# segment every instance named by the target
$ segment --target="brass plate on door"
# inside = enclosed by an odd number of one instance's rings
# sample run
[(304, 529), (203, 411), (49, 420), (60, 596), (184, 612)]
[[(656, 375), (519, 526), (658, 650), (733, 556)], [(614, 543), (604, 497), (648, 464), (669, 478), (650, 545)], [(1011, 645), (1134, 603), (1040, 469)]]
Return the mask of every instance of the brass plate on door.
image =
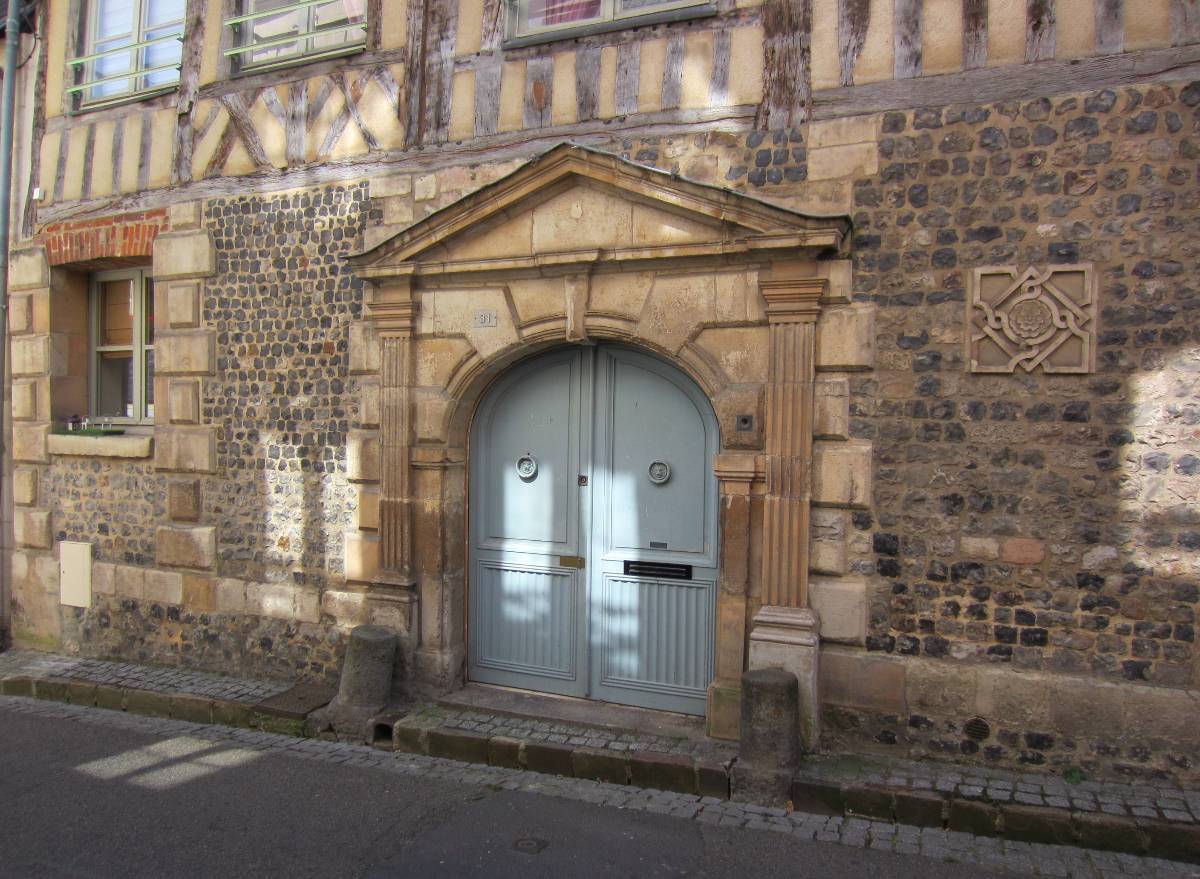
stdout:
[(580, 569), (584, 569), (585, 565), (585, 561), (583, 557), (577, 556), (560, 556), (558, 563), (560, 567)]

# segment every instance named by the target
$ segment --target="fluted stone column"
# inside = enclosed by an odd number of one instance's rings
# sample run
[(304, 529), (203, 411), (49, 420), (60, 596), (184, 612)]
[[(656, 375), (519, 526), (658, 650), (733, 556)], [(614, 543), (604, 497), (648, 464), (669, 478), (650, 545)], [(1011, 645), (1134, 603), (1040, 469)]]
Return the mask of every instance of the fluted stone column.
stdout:
[(414, 363), (413, 338), (419, 305), (407, 279), (378, 286), (366, 308), (366, 318), (373, 322), (380, 338), (380, 434), (379, 569), (374, 581), (381, 586), (410, 587), (414, 580), (412, 566), (412, 481), (410, 456), (413, 437), (412, 391)]
[(761, 591), (764, 604), (754, 619), (750, 639), (750, 668), (782, 668), (795, 674), (799, 682), (801, 738), (806, 748), (816, 747), (818, 732), (819, 703), (818, 692), (819, 620), (808, 604), (811, 482), (816, 323), (826, 279), (809, 276), (806, 264), (776, 266), (759, 280), (770, 327), (770, 344), (765, 426), (765, 461), (766, 493), (764, 498)]

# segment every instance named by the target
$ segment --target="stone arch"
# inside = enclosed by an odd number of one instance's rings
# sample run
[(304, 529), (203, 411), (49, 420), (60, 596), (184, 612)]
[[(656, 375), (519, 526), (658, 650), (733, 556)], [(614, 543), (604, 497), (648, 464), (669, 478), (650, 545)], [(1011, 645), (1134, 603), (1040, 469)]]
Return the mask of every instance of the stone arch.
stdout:
[[(489, 388), (509, 370), (524, 361), (564, 346), (592, 342), (618, 343), (654, 356), (676, 367), (698, 385), (715, 412), (717, 399), (730, 383), (717, 366), (687, 350), (685, 356), (670, 352), (650, 339), (631, 334), (617, 333), (602, 327), (593, 333), (589, 333), (588, 340), (569, 340), (565, 334), (546, 335), (531, 344), (519, 343), (488, 358), (473, 359), (455, 374), (455, 378), (447, 389), (454, 402), (446, 417), (445, 429), (446, 445), (452, 448), (467, 448), (467, 440), (477, 407)], [(724, 449), (724, 431), (718, 419), (718, 432)]]

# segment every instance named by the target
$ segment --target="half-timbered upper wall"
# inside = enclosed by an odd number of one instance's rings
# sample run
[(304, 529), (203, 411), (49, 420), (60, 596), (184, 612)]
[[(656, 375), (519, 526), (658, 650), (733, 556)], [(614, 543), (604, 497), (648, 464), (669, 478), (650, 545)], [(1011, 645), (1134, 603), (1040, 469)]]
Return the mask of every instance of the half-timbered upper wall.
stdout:
[[(75, 49), (80, 0), (52, 0), (46, 18), (46, 74), (36, 175), (42, 189), (41, 222), (52, 220), (77, 207), (100, 212), (133, 204), (122, 196), (161, 189), (160, 203), (171, 200), (170, 187), (256, 174), (263, 189), (366, 175), (380, 162), (431, 161), (429, 147), (456, 143), (477, 158), (482, 150), (508, 150), (510, 156), (565, 137), (701, 124), (781, 129), (812, 119), (877, 112), (909, 92), (909, 82), (943, 76), (946, 100), (989, 100), (1001, 77), (985, 78), (991, 69), (1185, 45), (1200, 41), (1200, 15), (1193, 0), (786, 0), (716, 0), (716, 13), (685, 21), (568, 38), (520, 48), (504, 47), (503, 0), (369, 0), (366, 45), (362, 53), (265, 72), (233, 76), (223, 53), (229, 46), (222, 20), (240, 9), (236, 0), (188, 0), (180, 89), (175, 92), (89, 112), (68, 112), (66, 67)], [(929, 87), (930, 103), (941, 94)]]

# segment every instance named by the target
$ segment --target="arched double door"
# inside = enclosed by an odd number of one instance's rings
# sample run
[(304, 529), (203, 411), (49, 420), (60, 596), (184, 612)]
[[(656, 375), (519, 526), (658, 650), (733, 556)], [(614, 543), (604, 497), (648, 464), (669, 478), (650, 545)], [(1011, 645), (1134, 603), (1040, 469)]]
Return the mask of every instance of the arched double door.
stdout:
[(518, 364), (494, 384), (478, 407), (471, 433), (468, 676), (476, 681), (693, 714), (704, 714), (706, 689), (712, 678), (718, 535), (717, 484), (712, 465), (719, 446), (717, 423), (710, 403), (697, 385), (675, 367), (644, 353), (616, 345), (566, 347)]

